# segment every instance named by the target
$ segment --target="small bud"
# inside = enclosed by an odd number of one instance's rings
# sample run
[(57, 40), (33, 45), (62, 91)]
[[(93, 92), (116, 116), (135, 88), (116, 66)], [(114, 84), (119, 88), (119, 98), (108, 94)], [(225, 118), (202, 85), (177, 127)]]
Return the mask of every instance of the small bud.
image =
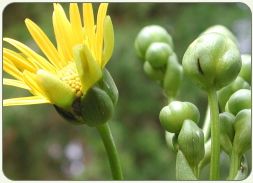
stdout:
[(236, 38), (231, 31), (224, 26), (222, 25), (215, 25), (208, 28), (208, 29), (203, 32), (203, 34), (208, 33), (219, 33), (231, 39), (234, 43), (238, 45), (238, 42)]
[(219, 113), (220, 125), (220, 141), (221, 147), (226, 153), (230, 155), (232, 150), (232, 147), (234, 135), (235, 134), (234, 130), (233, 125), (235, 118), (231, 113), (225, 112), (220, 114)]
[(250, 109), (251, 107), (251, 91), (248, 89), (240, 89), (231, 95), (231, 96), (227, 102), (225, 109), (226, 111), (231, 113), (235, 115), (237, 115), (238, 112), (244, 109)]
[(221, 109), (221, 111), (225, 111), (225, 106), (228, 100), (233, 93), (240, 89), (250, 89), (250, 85), (242, 78), (239, 75), (233, 82), (219, 90), (217, 93), (219, 105)]
[(167, 62), (168, 62), (167, 64), (166, 71), (164, 76), (163, 85), (164, 90), (166, 94), (169, 98), (174, 98), (177, 94), (179, 88), (182, 81), (183, 72), (182, 67), (179, 63), (178, 63), (176, 54), (172, 54), (169, 58)]
[(245, 80), (251, 85), (251, 56), (249, 55), (241, 55), (242, 61), (242, 65), (239, 75), (240, 76)]
[(148, 76), (149, 77), (154, 80), (162, 80), (164, 76), (164, 72), (160, 69), (156, 69), (152, 67), (150, 63), (147, 61), (145, 61), (143, 67), (144, 71)]
[(190, 120), (185, 120), (184, 122), (181, 130), (178, 137), (178, 142), (180, 150), (181, 150), (187, 159), (191, 167), (196, 167), (203, 158), (205, 153), (204, 140), (204, 135), (202, 131), (196, 124), (196, 123)]
[(241, 110), (236, 116), (234, 124), (235, 136), (234, 135), (233, 147), (234, 151), (240, 156), (250, 149), (251, 145), (251, 110), (249, 109), (243, 109), (245, 110)]
[(169, 105), (164, 107), (160, 112), (159, 118), (160, 120), (161, 125), (168, 131), (172, 133), (179, 133), (182, 127), (184, 120), (189, 119), (197, 123), (199, 122), (200, 115), (197, 107), (191, 103), (187, 102), (174, 101), (169, 104)]
[(142, 29), (137, 36), (135, 42), (135, 48), (138, 55), (138, 56), (144, 60), (146, 52), (151, 43), (158, 42), (163, 42), (169, 44), (172, 48), (173, 46), (172, 38), (171, 37), (163, 27), (156, 25), (149, 25), (151, 26), (147, 26)]
[(163, 68), (167, 63), (167, 61), (169, 57), (173, 52), (171, 48), (168, 44), (160, 42), (154, 42), (156, 43), (152, 43), (148, 48), (145, 55), (145, 60), (149, 62), (152, 66), (152, 67), (157, 68)]
[(194, 41), (190, 45), (186, 51), (183, 57), (183, 68), (186, 74), (190, 76), (199, 86), (205, 89), (213, 88), (218, 90), (231, 82), (236, 78), (240, 71), (241, 65), (241, 59), (239, 51), (235, 43), (228, 38), (220, 34), (216, 33), (207, 33), (200, 36)]

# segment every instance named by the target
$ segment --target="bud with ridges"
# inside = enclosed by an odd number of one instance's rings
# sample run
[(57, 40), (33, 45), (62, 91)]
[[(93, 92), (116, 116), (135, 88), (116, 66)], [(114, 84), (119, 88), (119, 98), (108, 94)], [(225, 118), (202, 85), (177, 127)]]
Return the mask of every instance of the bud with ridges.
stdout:
[(219, 114), (220, 124), (220, 140), (221, 148), (229, 155), (231, 154), (233, 141), (234, 135), (235, 134), (234, 130), (233, 125), (235, 118), (231, 113), (225, 112)]
[(178, 63), (176, 54), (174, 53), (168, 58), (166, 70), (164, 77), (163, 84), (163, 88), (166, 94), (169, 98), (173, 98), (176, 96), (180, 86), (182, 79), (183, 73), (182, 66)]
[(194, 41), (190, 45), (187, 49), (183, 57), (183, 68), (185, 73), (195, 81), (198, 85), (206, 90), (211, 88), (216, 90), (221, 88), (225, 86), (231, 82), (236, 78), (240, 71), (241, 65), (241, 57), (238, 49), (234, 42), (228, 38), (218, 33), (207, 33), (200, 36)]
[(231, 96), (227, 102), (225, 109), (226, 111), (231, 113), (235, 115), (237, 115), (238, 112), (244, 109), (250, 109), (251, 107), (251, 91), (248, 89), (240, 89), (231, 95)]
[(204, 135), (202, 131), (196, 124), (196, 123), (191, 120), (185, 120), (183, 124), (182, 128), (178, 136), (178, 140), (179, 148), (183, 153), (187, 159), (191, 167), (197, 167), (199, 163), (203, 158), (205, 153), (204, 142)]
[(160, 42), (154, 42), (156, 43), (152, 43), (148, 48), (145, 55), (145, 60), (149, 62), (152, 66), (152, 67), (157, 68), (162, 68), (166, 66), (168, 58), (173, 52), (171, 46), (166, 43)]
[(216, 25), (212, 26), (205, 30), (202, 34), (209, 33), (219, 33), (231, 39), (234, 43), (238, 45), (238, 42), (236, 38), (231, 31), (224, 26), (222, 25)]
[(233, 93), (240, 89), (250, 89), (250, 86), (242, 77), (238, 76), (233, 82), (219, 90), (217, 93), (218, 98), (219, 106), (221, 110), (221, 111), (225, 111), (225, 106), (228, 100)]
[(168, 105), (163, 108), (160, 112), (159, 118), (160, 120), (161, 125), (168, 131), (172, 133), (179, 133), (182, 127), (184, 120), (189, 119), (195, 122), (196, 123), (200, 122), (199, 121), (200, 116), (198, 108), (193, 104), (188, 102), (173, 101)]
[(243, 109), (245, 110), (241, 110), (236, 116), (235, 121), (233, 127), (234, 125), (235, 134), (233, 144), (233, 150), (240, 156), (250, 149), (251, 145), (251, 110), (249, 109)]
[(244, 54), (246, 55), (241, 55), (242, 63), (242, 65), (239, 75), (240, 76), (246, 80), (251, 86), (251, 56), (249, 55)]
[(158, 81), (163, 79), (164, 75), (164, 73), (163, 69), (157, 69), (153, 68), (149, 62), (147, 61), (145, 61), (143, 65), (143, 67), (145, 74), (149, 75), (147, 76), (154, 80), (158, 80)]
[(135, 42), (135, 48), (136, 52), (140, 58), (144, 60), (146, 52), (151, 43), (158, 42), (163, 42), (169, 44), (173, 49), (173, 44), (172, 39), (171, 37), (163, 27), (156, 25), (149, 25), (151, 26), (147, 26), (142, 29), (137, 36)]

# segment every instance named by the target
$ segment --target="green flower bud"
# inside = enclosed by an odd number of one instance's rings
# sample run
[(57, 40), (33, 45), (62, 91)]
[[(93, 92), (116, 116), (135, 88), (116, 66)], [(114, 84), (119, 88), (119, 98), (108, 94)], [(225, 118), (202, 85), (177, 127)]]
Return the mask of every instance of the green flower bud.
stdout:
[(164, 107), (160, 112), (159, 118), (160, 120), (161, 125), (168, 131), (172, 133), (179, 133), (182, 127), (183, 123), (186, 119), (189, 119), (197, 123), (199, 122), (200, 115), (197, 107), (191, 103), (187, 102), (174, 101), (169, 104), (169, 105)]
[(220, 125), (220, 141), (221, 147), (226, 153), (230, 155), (231, 154), (233, 141), (234, 135), (235, 134), (234, 130), (233, 125), (235, 118), (231, 113), (225, 112), (220, 114), (219, 113)]
[(186, 74), (188, 75), (201, 87), (205, 89), (213, 88), (215, 89), (219, 89), (223, 87), (233, 81), (237, 76), (240, 71), (241, 65), (241, 59), (239, 51), (235, 43), (228, 38), (220, 34), (216, 33), (206, 33), (197, 38), (194, 42), (192, 42), (186, 51), (183, 57), (183, 68)]
[(233, 144), (233, 150), (240, 156), (250, 149), (251, 145), (251, 110), (249, 109), (245, 109), (241, 111), (236, 115), (235, 121), (233, 127), (234, 125), (235, 134)]
[(241, 55), (242, 61), (242, 65), (239, 75), (240, 76), (244, 79), (251, 85), (251, 56), (249, 55)]
[(165, 66), (167, 62), (168, 58), (173, 52), (171, 48), (168, 44), (161, 42), (154, 42), (156, 43), (152, 43), (148, 48), (145, 55), (145, 60), (149, 62), (152, 66), (152, 67), (157, 68), (161, 68)]
[(219, 33), (231, 39), (234, 43), (238, 45), (238, 42), (236, 38), (231, 31), (224, 26), (222, 25), (215, 25), (213, 26), (212, 26), (207, 29), (203, 32), (203, 34), (208, 33)]
[(140, 58), (144, 59), (145, 57), (146, 52), (151, 43), (158, 42), (163, 42), (169, 44), (173, 49), (173, 44), (172, 39), (171, 37), (163, 27), (156, 25), (149, 25), (151, 26), (147, 26), (142, 29), (137, 36), (135, 42), (135, 48), (137, 53)]
[(225, 111), (225, 106), (228, 100), (233, 93), (240, 89), (250, 89), (250, 87), (248, 83), (243, 79), (239, 76), (233, 81), (233, 82), (226, 86), (221, 89), (217, 92), (218, 100), (221, 111)]
[(251, 91), (248, 89), (240, 89), (231, 95), (231, 96), (227, 102), (225, 109), (226, 111), (231, 113), (235, 115), (237, 115), (238, 112), (244, 109), (250, 109), (251, 107)]
[(196, 123), (190, 120), (185, 120), (184, 122), (181, 130), (178, 137), (178, 142), (180, 150), (182, 151), (189, 163), (191, 167), (196, 167), (203, 158), (205, 153), (204, 140), (204, 135), (202, 131), (196, 124)]
[(163, 85), (164, 90), (166, 94), (169, 98), (173, 98), (176, 96), (181, 83), (183, 74), (182, 66), (178, 63), (176, 54), (174, 53), (169, 57), (168, 61), (165, 74), (164, 76)]
[(164, 76), (164, 72), (160, 69), (156, 69), (152, 67), (150, 63), (147, 61), (145, 61), (143, 67), (144, 71), (148, 76), (149, 77), (154, 80), (162, 80)]

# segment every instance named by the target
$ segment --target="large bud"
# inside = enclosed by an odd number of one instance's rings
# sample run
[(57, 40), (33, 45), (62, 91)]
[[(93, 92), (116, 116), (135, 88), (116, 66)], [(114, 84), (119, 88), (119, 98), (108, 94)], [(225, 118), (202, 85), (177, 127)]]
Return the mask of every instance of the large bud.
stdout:
[(183, 57), (183, 68), (186, 74), (190, 76), (198, 85), (205, 89), (213, 88), (217, 90), (233, 81), (237, 76), (240, 71), (241, 65), (241, 57), (238, 49), (235, 43), (229, 38), (221, 34), (217, 33), (207, 33), (200, 36), (194, 41), (190, 45), (187, 49)]
[(174, 133), (179, 133), (182, 127), (183, 123), (186, 119), (189, 119), (195, 122), (196, 123), (200, 122), (199, 121), (200, 116), (199, 111), (197, 107), (191, 103), (187, 102), (174, 101), (169, 104), (169, 105), (164, 107), (160, 112), (159, 118), (160, 120), (161, 125), (169, 132)]
[(137, 53), (140, 58), (144, 60), (146, 52), (151, 43), (157, 42), (161, 42), (169, 44), (173, 49), (173, 44), (172, 39), (171, 37), (163, 27), (156, 25), (149, 25), (151, 26), (147, 26), (142, 29), (137, 36), (135, 42), (135, 48)]
[(203, 158), (205, 153), (204, 140), (204, 135), (202, 131), (196, 124), (196, 123), (191, 120), (185, 120), (183, 124), (182, 128), (179, 134), (178, 139), (179, 148), (183, 153), (187, 159), (191, 167), (196, 167)]

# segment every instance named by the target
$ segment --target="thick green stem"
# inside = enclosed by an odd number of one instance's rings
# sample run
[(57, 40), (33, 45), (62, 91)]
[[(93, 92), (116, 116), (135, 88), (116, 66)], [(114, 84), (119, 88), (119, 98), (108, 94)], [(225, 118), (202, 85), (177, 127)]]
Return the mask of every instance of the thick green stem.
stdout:
[(211, 130), (211, 154), (210, 173), (210, 180), (215, 180), (219, 179), (219, 168), (220, 150), (220, 131), (219, 116), (218, 103), (216, 91), (215, 89), (210, 89), (208, 92), (208, 100), (210, 108), (210, 112)]
[(240, 159), (241, 159), (239, 155), (235, 153), (235, 152), (233, 149), (231, 154), (230, 161), (230, 168), (229, 173), (228, 180), (233, 180), (237, 174), (240, 164)]
[(99, 133), (101, 137), (107, 153), (110, 164), (110, 166), (112, 174), (114, 180), (123, 180), (123, 177), (120, 163), (118, 155), (110, 129), (108, 123), (106, 123), (97, 127)]

